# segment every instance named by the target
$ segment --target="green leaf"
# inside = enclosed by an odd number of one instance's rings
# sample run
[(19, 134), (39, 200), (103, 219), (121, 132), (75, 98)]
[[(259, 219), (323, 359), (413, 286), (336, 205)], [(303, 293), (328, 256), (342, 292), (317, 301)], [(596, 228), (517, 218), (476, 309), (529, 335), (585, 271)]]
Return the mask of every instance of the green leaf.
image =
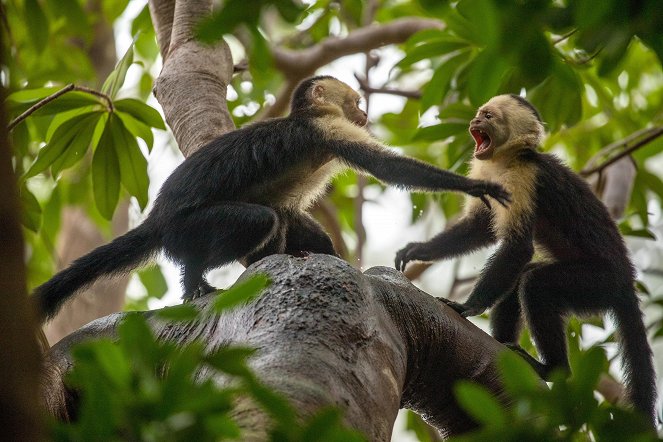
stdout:
[(455, 394), (460, 405), (467, 412), (478, 422), (494, 427), (501, 428), (507, 426), (507, 415), (501, 404), (484, 388), (478, 385), (465, 381), (460, 381), (455, 384), (454, 388)]
[(75, 0), (58, 0), (50, 4), (51, 7), (57, 8), (57, 13), (66, 18), (67, 26), (68, 28), (74, 30), (79, 35), (85, 35), (89, 32), (91, 32), (89, 20), (87, 15), (81, 6), (79, 1)]
[(500, 43), (501, 33), (499, 18), (500, 14), (495, 4), (492, 0), (460, 0), (456, 7), (458, 11), (467, 21), (468, 30), (471, 34), (473, 41), (480, 45), (496, 45)]
[(35, 161), (26, 173), (24, 178), (29, 178), (43, 171), (57, 161), (73, 143), (76, 148), (80, 148), (81, 144), (87, 135), (91, 124), (95, 125), (99, 118), (100, 112), (89, 112), (74, 117), (61, 124), (54, 132), (51, 141), (42, 148), (41, 148)]
[(139, 121), (147, 125), (147, 126), (163, 130), (167, 130), (162, 118), (158, 111), (146, 104), (138, 100), (129, 98), (115, 101), (114, 105), (116, 109), (125, 113), (129, 114)]
[(271, 283), (267, 275), (259, 274), (251, 277), (250, 279), (237, 283), (229, 289), (220, 293), (214, 301), (213, 306), (214, 311), (218, 313), (234, 308), (240, 304), (247, 303), (254, 299)]
[(150, 298), (161, 299), (167, 291), (168, 287), (167, 283), (159, 266), (153, 266), (138, 272), (138, 276), (142, 284), (146, 289)]
[(164, 308), (156, 311), (155, 315), (160, 318), (168, 321), (187, 322), (198, 320), (199, 310), (194, 304), (182, 304)]
[(512, 350), (506, 349), (499, 355), (498, 362), (503, 382), (507, 391), (514, 396), (519, 396), (525, 394), (541, 394), (543, 387), (540, 379), (534, 370), (522, 357)]
[(102, 87), (102, 92), (114, 99), (125, 80), (127, 71), (133, 62), (133, 47), (134, 43), (133, 41), (122, 58), (118, 63), (113, 71), (108, 76)]
[(125, 127), (134, 137), (138, 137), (144, 140), (150, 152), (153, 146), (154, 138), (151, 128), (142, 122), (136, 119), (132, 115), (119, 111), (114, 112), (122, 121)]
[(121, 120), (115, 116), (111, 116), (108, 125), (111, 129), (114, 149), (119, 166), (121, 183), (129, 193), (137, 199), (142, 210), (146, 207), (148, 200), (148, 194), (149, 180), (147, 174), (147, 161), (141, 151), (135, 138), (125, 127)]
[(106, 219), (110, 220), (117, 205), (119, 199), (120, 183), (120, 167), (113, 140), (113, 130), (109, 120), (105, 127), (93, 157), (92, 166), (93, 192), (96, 205), (101, 215)]
[(441, 104), (451, 85), (452, 80), (455, 74), (467, 55), (467, 51), (463, 51), (451, 57), (438, 66), (435, 70), (431, 79), (424, 89), (421, 101), (421, 111), (424, 111), (434, 105)]
[(100, 112), (93, 112), (90, 116), (86, 118), (78, 125), (76, 133), (62, 154), (55, 160), (51, 166), (52, 173), (56, 176), (63, 170), (72, 166), (81, 159), (88, 149), (92, 141), (95, 130), (100, 120), (104, 113)]
[(427, 41), (410, 49), (405, 57), (397, 63), (396, 67), (406, 67), (422, 60), (445, 55), (457, 50), (468, 48), (468, 43), (452, 36), (445, 36), (445, 37)]
[(224, 347), (206, 356), (205, 361), (210, 365), (219, 370), (232, 375), (243, 376), (249, 374), (247, 363), (247, 359), (256, 353), (256, 349), (247, 347), (239, 347), (233, 346), (231, 347)]
[(129, 3), (129, 0), (115, 0), (111, 1), (107, 1), (101, 2), (103, 12), (105, 16), (109, 23), (113, 23), (126, 9)]
[(38, 53), (41, 53), (47, 46), (49, 38), (49, 22), (42, 8), (37, 0), (25, 0), (24, 7), (24, 19), (27, 26), (30, 30), (28, 34)]
[(22, 222), (25, 227), (34, 232), (38, 232), (40, 228), (42, 220), (42, 210), (38, 201), (32, 192), (24, 185), (22, 185), (20, 191), (20, 198), (22, 210)]
[(467, 123), (444, 123), (425, 127), (419, 129), (415, 135), (412, 141), (441, 141), (452, 136), (467, 132)]
[(509, 66), (502, 56), (490, 49), (486, 49), (480, 53), (473, 61), (469, 68), (467, 89), (469, 98), (473, 105), (478, 106), (482, 105), (497, 93)]

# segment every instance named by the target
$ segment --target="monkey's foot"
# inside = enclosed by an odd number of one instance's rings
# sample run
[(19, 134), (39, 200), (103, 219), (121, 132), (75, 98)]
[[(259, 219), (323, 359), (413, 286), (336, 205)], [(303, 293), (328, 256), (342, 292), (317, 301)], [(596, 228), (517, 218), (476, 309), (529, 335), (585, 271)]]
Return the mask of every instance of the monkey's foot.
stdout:
[(189, 301), (197, 299), (209, 293), (217, 291), (217, 289), (205, 281), (203, 281), (196, 290), (193, 291), (189, 296), (185, 296), (185, 301)]

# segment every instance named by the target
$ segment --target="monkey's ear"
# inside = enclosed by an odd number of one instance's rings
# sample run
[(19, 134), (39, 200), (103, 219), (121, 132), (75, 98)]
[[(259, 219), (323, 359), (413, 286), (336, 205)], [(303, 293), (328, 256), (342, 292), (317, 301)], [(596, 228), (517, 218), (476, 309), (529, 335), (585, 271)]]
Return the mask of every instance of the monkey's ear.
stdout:
[(321, 84), (317, 84), (313, 86), (311, 93), (311, 97), (313, 101), (317, 104), (323, 104), (325, 100), (324, 97), (324, 88)]

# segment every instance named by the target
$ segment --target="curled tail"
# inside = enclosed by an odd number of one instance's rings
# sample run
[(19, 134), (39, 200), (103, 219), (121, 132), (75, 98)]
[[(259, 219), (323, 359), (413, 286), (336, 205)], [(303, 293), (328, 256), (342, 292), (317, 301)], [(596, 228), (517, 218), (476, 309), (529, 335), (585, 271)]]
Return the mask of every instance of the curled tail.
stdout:
[(34, 299), (37, 304), (40, 321), (43, 322), (53, 317), (64, 303), (79, 290), (85, 288), (101, 277), (124, 273), (133, 269), (148, 259), (159, 246), (159, 237), (148, 221), (107, 244), (99, 247), (74, 261), (70, 266), (57, 274), (48, 281), (35, 289)]
[(625, 376), (625, 382), (630, 403), (653, 422), (655, 422), (656, 381), (651, 349), (647, 340), (646, 330), (643, 321), (641, 312), (639, 308), (637, 296), (633, 293), (625, 301), (617, 306), (614, 312), (618, 330), (623, 369)]

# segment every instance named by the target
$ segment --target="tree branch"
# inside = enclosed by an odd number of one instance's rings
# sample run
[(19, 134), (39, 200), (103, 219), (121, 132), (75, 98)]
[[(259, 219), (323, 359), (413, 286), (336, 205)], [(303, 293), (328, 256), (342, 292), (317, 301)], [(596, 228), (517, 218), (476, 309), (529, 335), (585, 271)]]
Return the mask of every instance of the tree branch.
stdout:
[[(164, 59), (164, 65), (159, 76), (155, 81), (154, 92), (155, 96), (163, 108), (166, 119), (183, 154), (188, 156), (217, 137), (235, 127), (228, 110), (226, 99), (227, 87), (232, 78), (233, 68), (232, 56), (226, 43), (222, 40), (213, 46), (201, 45), (193, 36), (195, 25), (211, 11), (211, 0), (190, 0), (186, 1), (162, 0), (150, 0), (151, 16), (156, 18), (157, 34)], [(169, 21), (172, 10), (173, 18)]]
[(441, 29), (445, 26), (439, 21), (430, 19), (410, 18), (401, 18), (388, 23), (370, 25), (351, 32), (345, 37), (331, 37), (312, 47), (300, 50), (292, 50), (278, 47), (272, 48), (272, 52), (276, 68), (283, 72), (287, 82), (278, 95), (274, 104), (264, 112), (261, 118), (272, 117), (282, 115), (287, 108), (292, 91), (301, 80), (315, 73), (317, 69), (343, 56), (370, 51), (376, 48), (391, 44), (402, 43), (415, 33), (421, 30), (435, 28)]
[(12, 131), (16, 126), (36, 111), (68, 92), (75, 91), (83, 92), (105, 99), (107, 108), (111, 113), (114, 108), (111, 98), (107, 95), (87, 87), (74, 85), (75, 84), (69, 84), (53, 94), (41, 100), (32, 106), (10, 122), (8, 126), (8, 131)]
[[(605, 155), (618, 148), (625, 148), (624, 150), (600, 164), (594, 167), (586, 168), (579, 172), (581, 176), (585, 177), (602, 170), (626, 156), (627, 156), (663, 135), (663, 127), (658, 126), (641, 130), (630, 135), (622, 140), (612, 143), (599, 151), (593, 158), (588, 161), (588, 164), (595, 162), (597, 158)], [(629, 143), (642, 137), (639, 141), (629, 147)]]

